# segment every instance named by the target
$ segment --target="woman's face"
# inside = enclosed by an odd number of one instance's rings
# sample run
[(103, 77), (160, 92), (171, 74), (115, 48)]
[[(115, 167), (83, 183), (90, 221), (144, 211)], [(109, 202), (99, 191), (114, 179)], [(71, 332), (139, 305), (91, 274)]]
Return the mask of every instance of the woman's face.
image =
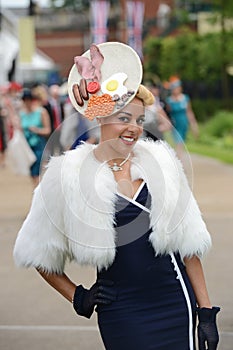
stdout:
[(33, 99), (29, 98), (24, 98), (26, 99), (23, 99), (24, 104), (26, 108), (30, 109), (33, 105)]
[(143, 104), (141, 100), (135, 97), (127, 106), (116, 114), (110, 117), (100, 118), (101, 136), (101, 142), (107, 142), (116, 151), (120, 153), (130, 152), (141, 135), (143, 131), (143, 123), (145, 119), (145, 113)]
[(177, 96), (182, 93), (182, 87), (180, 86), (176, 86), (178, 87), (174, 87), (172, 90), (172, 95)]

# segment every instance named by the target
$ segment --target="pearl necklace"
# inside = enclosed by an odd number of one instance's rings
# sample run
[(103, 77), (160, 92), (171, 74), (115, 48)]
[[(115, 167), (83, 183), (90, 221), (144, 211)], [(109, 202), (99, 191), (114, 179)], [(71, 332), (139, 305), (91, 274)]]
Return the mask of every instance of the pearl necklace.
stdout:
[(109, 164), (109, 168), (113, 171), (115, 172), (120, 171), (124, 168), (121, 167), (128, 161), (130, 157), (130, 152), (127, 157), (118, 165), (117, 164), (115, 161), (114, 163), (111, 167)]

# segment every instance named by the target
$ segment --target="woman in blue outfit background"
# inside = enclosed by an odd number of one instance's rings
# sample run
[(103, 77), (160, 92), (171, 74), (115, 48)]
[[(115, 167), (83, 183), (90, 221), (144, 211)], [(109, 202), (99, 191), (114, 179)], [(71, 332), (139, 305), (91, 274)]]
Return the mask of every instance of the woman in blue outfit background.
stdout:
[[(153, 104), (154, 98), (150, 91), (141, 84), (142, 68), (140, 59), (130, 47), (121, 43), (110, 42), (91, 46), (90, 50), (76, 60), (79, 64), (73, 66), (69, 78), (69, 94), (74, 107), (88, 117), (96, 117), (100, 128), (100, 141), (97, 146), (85, 143), (60, 156), (52, 158), (35, 193), (30, 211), (18, 235), (14, 250), (14, 256), (17, 266), (35, 267), (42, 277), (71, 303), (78, 315), (90, 318), (95, 310), (98, 316), (98, 324), (103, 343), (107, 350), (195, 350), (196, 315), (198, 315), (198, 331), (199, 349), (204, 350), (207, 342), (209, 350), (216, 350), (219, 338), (216, 322), (216, 315), (220, 309), (212, 306), (206, 286), (201, 260), (211, 245), (211, 238), (189, 187), (182, 167), (173, 150), (164, 141), (139, 140), (142, 134), (146, 106)], [(96, 267), (96, 279), (90, 289), (71, 280), (65, 272), (65, 262), (72, 260), (82, 265), (90, 265)], [(100, 89), (94, 97), (95, 105), (90, 94), (86, 103), (73, 94), (73, 85), (81, 84), (81, 79), (100, 84)], [(105, 106), (106, 94), (109, 102)], [(121, 85), (123, 76), (125, 84)]]
[(20, 124), (25, 137), (29, 145), (34, 153), (36, 157), (36, 161), (32, 165), (30, 169), (30, 174), (33, 181), (34, 188), (38, 185), (39, 181), (40, 168), (43, 152), (46, 144), (47, 138), (51, 132), (51, 126), (49, 117), (48, 113), (45, 108), (40, 106), (35, 95), (33, 95), (30, 89), (24, 89), (22, 94), (23, 106), (19, 112)]
[(198, 125), (191, 105), (190, 98), (187, 94), (184, 94), (182, 90), (182, 86), (181, 82), (178, 77), (171, 77), (169, 86), (170, 94), (166, 99), (166, 104), (167, 110), (170, 116), (173, 127), (172, 133), (173, 139), (175, 143), (175, 147), (178, 158), (182, 159), (184, 151), (184, 143), (186, 140), (187, 134), (190, 128), (196, 138), (198, 135)]

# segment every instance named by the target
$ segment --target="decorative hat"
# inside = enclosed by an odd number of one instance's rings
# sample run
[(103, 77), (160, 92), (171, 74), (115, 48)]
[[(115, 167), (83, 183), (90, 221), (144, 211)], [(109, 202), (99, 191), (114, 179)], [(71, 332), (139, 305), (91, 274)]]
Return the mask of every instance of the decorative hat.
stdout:
[(178, 76), (171, 76), (169, 80), (169, 87), (171, 90), (182, 85), (181, 81)]
[(86, 117), (91, 120), (97, 117), (106, 117), (111, 115), (123, 108), (133, 99), (138, 92), (142, 78), (142, 66), (140, 58), (134, 50), (129, 46), (125, 44), (117, 42), (107, 42), (98, 45), (92, 44), (89, 50), (85, 52), (82, 56), (77, 56), (73, 59), (75, 63), (71, 69), (68, 79), (68, 93), (74, 108)]
[(33, 95), (31, 90), (27, 88), (24, 88), (21, 96), (22, 100), (31, 100), (35, 99), (35, 96)]
[(15, 81), (11, 81), (8, 86), (8, 90), (11, 91), (13, 91), (20, 92), (22, 89), (23, 88), (21, 84)]

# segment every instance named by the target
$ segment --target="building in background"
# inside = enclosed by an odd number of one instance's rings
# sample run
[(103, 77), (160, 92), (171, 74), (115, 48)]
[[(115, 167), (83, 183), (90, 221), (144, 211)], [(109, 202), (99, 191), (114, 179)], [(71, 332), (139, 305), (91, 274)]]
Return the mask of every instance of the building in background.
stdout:
[[(27, 21), (29, 19), (26, 15), (20, 16), (7, 9), (1, 9), (0, 47), (0, 85), (2, 85), (9, 81), (15, 80), (25, 84), (33, 83), (36, 81), (47, 81), (48, 77), (58, 71), (58, 68), (54, 61), (42, 51), (38, 47), (34, 41), (34, 35), (33, 22)], [(25, 23), (28, 22), (29, 26)]]
[[(55, 11), (50, 8), (42, 9), (35, 15), (36, 41), (37, 47), (53, 59), (59, 67), (62, 77), (67, 77), (70, 69), (73, 64), (73, 57), (80, 54), (88, 48), (92, 42), (101, 40), (119, 41), (131, 44), (128, 40), (129, 36), (129, 18), (127, 18), (127, 14), (129, 15), (130, 4), (137, 3), (141, 5), (134, 8), (139, 11), (133, 13), (134, 9), (131, 8), (131, 16), (137, 16), (134, 22), (137, 26), (132, 29), (133, 36), (136, 36), (135, 42), (140, 44), (140, 37), (144, 37), (148, 35), (159, 35), (166, 29), (169, 24), (169, 17), (170, 11), (174, 6), (174, 0), (153, 0), (136, 1), (120, 0), (110, 6), (109, 1), (91, 1), (92, 5), (88, 11), (75, 13), (73, 11), (65, 10)], [(163, 5), (168, 11), (164, 14), (166, 23), (165, 27), (159, 27), (157, 24), (158, 9)], [(144, 11), (140, 18), (140, 9)], [(160, 12), (160, 23), (163, 20)], [(141, 20), (141, 28), (137, 23)]]
[[(163, 36), (170, 35), (176, 28), (177, 23), (174, 19), (174, 10), (184, 3), (178, 0), (137, 0), (133, 1), (129, 0), (124, 0), (114, 1), (110, 6), (110, 1), (98, 0), (93, 0), (89, 10), (75, 12), (69, 9), (61, 9), (55, 10), (51, 8), (40, 8), (36, 7), (24, 9), (14, 9), (2, 11), (3, 15), (1, 44), (4, 48), (4, 43), (8, 42), (11, 48), (8, 52), (4, 53), (4, 58), (1, 49), (0, 58), (1, 62), (4, 61), (4, 70), (9, 79), (14, 73), (20, 80), (25, 79), (30, 82), (32, 78), (35, 80), (47, 80), (49, 84), (56, 83), (66, 79), (73, 64), (73, 58), (89, 48), (91, 43), (97, 41), (96, 43), (107, 40), (112, 41), (116, 40), (127, 43), (135, 48), (143, 60), (143, 53), (142, 42), (148, 36)], [(30, 63), (23, 63), (19, 64), (18, 60), (19, 44), (15, 26), (12, 24), (20, 21), (18, 19), (29, 15), (33, 20), (35, 31), (35, 53)], [(194, 1), (185, 1), (186, 8), (192, 15), (197, 17), (196, 13), (203, 10), (204, 3), (198, 2), (198, 7), (193, 5)]]

